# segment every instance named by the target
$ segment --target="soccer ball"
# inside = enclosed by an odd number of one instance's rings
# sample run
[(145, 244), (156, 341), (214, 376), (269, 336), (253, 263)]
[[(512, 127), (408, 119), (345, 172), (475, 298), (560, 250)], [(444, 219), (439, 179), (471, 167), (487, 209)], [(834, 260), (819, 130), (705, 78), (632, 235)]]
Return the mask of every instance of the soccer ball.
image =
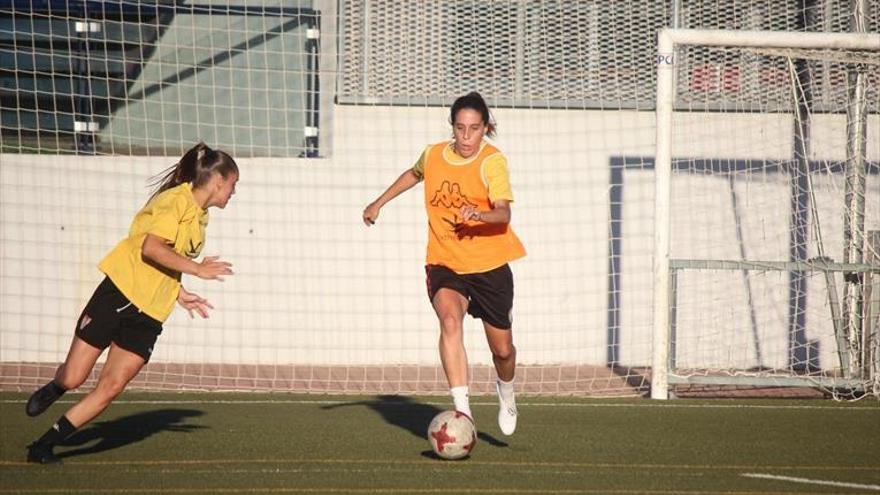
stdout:
[(477, 437), (475, 426), (470, 417), (458, 411), (447, 410), (436, 415), (431, 422), (428, 429), (428, 439), (434, 452), (441, 458), (451, 460), (463, 458), (471, 452), (475, 445)]

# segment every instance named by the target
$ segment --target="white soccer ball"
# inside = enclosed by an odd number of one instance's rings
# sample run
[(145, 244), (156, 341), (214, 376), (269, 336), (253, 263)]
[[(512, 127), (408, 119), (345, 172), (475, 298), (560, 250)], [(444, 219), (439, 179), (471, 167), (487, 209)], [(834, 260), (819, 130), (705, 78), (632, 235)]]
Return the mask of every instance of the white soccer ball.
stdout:
[(428, 439), (434, 452), (441, 458), (451, 460), (463, 458), (471, 452), (476, 443), (477, 435), (474, 423), (470, 417), (461, 412), (448, 410), (437, 414), (430, 423), (428, 430)]

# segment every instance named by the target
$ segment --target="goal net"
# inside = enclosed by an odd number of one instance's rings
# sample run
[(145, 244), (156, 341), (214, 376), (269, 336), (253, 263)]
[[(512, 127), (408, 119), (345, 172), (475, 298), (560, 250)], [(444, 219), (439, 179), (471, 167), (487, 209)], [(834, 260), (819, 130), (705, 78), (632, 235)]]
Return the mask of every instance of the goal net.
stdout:
[(812, 387), (850, 398), (880, 392), (880, 377), (877, 373), (880, 273), (880, 166), (873, 151), (880, 133), (880, 39), (877, 35), (764, 33), (672, 30), (661, 33), (658, 60), (658, 119), (656, 200), (654, 385), (653, 396), (764, 387)]
[[(426, 223), (420, 190), (409, 191), (384, 207), (378, 224), (368, 229), (361, 222), (362, 209), (419, 157), (426, 145), (450, 138), (449, 105), (460, 95), (477, 90), (487, 99), (499, 127), (494, 142), (508, 157), (514, 196), (512, 225), (529, 253), (512, 265), (516, 289), (512, 330), (518, 351), (517, 391), (532, 394), (647, 396), (655, 378), (655, 239), (656, 34), (665, 27), (806, 34), (851, 31), (849, 2), (795, 0), (708, 2), (504, 0), (211, 0), (15, 1), (0, 5), (0, 389), (32, 390), (50, 378), (68, 351), (76, 318), (102, 277), (95, 264), (122, 238), (149, 194), (146, 182), (199, 140), (233, 154), (243, 172), (229, 208), (212, 212), (204, 254), (228, 258), (237, 273), (221, 284), (184, 277), (186, 287), (204, 296), (217, 308), (208, 320), (192, 319), (179, 310), (168, 319), (150, 362), (132, 386), (147, 389), (209, 389), (408, 394), (448, 392), (437, 350), (438, 324), (424, 290)], [(672, 247), (665, 272), (676, 281), (666, 306), (673, 309), (669, 382), (726, 375), (807, 377), (861, 380), (856, 363), (867, 363), (867, 332), (836, 332), (834, 322), (860, 314), (863, 328), (877, 317), (867, 290), (877, 283), (867, 244), (843, 253), (846, 231), (866, 239), (878, 228), (878, 122), (876, 65), (839, 46), (815, 56), (690, 44), (677, 54), (670, 173)], [(865, 80), (864, 166), (850, 190), (846, 184), (848, 94), (853, 70)], [(468, 317), (464, 323), (472, 392), (494, 391), (494, 368), (481, 323)], [(840, 317), (830, 316), (829, 276), (836, 288)], [(849, 343), (846, 373), (836, 348), (839, 337)], [(880, 8), (868, 13), (867, 32), (878, 32)], [(855, 209), (865, 214), (845, 214), (849, 197)]]

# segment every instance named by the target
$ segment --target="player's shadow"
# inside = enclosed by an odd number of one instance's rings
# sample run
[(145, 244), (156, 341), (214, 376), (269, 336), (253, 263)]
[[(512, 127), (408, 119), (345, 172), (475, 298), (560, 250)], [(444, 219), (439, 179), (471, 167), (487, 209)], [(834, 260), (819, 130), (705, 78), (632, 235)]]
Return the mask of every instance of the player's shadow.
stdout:
[[(433, 405), (417, 402), (406, 396), (390, 395), (378, 395), (375, 399), (334, 404), (322, 406), (323, 409), (334, 409), (339, 407), (360, 406), (368, 407), (376, 412), (388, 423), (406, 430), (418, 438), (427, 439), (427, 432), (428, 426), (433, 418), (443, 410)], [(488, 444), (498, 447), (506, 447), (508, 444), (487, 433), (478, 431), (478, 438)], [(437, 457), (429, 450), (421, 454), (427, 457)]]
[(157, 433), (166, 431), (186, 433), (206, 427), (198, 425), (186, 424), (186, 419), (203, 415), (202, 411), (190, 409), (162, 409), (144, 412), (116, 419), (94, 423), (68, 437), (59, 445), (66, 447), (78, 447), (58, 453), (58, 457), (70, 457), (97, 453), (129, 445), (143, 440)]

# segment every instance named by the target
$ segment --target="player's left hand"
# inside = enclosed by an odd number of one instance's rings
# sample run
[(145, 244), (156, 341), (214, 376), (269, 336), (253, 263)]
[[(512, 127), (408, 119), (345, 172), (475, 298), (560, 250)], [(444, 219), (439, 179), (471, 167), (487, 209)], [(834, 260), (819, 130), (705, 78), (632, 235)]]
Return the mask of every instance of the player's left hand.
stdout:
[(462, 220), (462, 222), (469, 221), (481, 221), (480, 213), (475, 206), (466, 203), (461, 206), (459, 212)]
[(207, 300), (196, 294), (187, 291), (181, 286), (177, 300), (179, 305), (188, 311), (190, 318), (194, 317), (193, 311), (195, 311), (203, 318), (209, 318), (208, 309), (215, 309)]
[(380, 207), (374, 202), (367, 206), (364, 210), (362, 215), (363, 221), (366, 226), (370, 226), (374, 224), (379, 217)]

